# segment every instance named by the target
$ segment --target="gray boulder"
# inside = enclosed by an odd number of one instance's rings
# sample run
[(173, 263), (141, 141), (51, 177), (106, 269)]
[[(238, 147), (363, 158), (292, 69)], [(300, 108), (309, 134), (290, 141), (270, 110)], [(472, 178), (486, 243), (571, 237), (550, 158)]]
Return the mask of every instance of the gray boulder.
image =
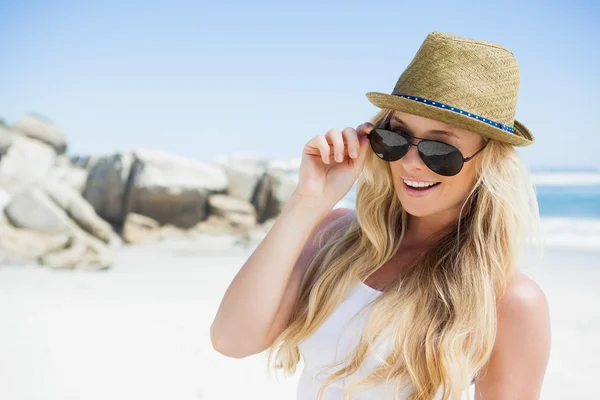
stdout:
[(122, 224), (129, 210), (126, 209), (126, 198), (131, 170), (134, 159), (133, 153), (126, 152), (98, 158), (93, 164), (89, 170), (83, 196), (93, 207), (99, 216), (111, 223), (118, 224)]
[(49, 174), (53, 167), (55, 162), (56, 154), (53, 148), (46, 144), (36, 140), (16, 134), (5, 129), (0, 131), (0, 137), (4, 137), (7, 144), (10, 140), (10, 145), (6, 148), (4, 153), (0, 159), (0, 186), (12, 193), (17, 193), (32, 184), (43, 181)]
[(0, 215), (3, 215), (5, 207), (9, 204), (12, 198), (11, 194), (7, 191), (1, 187), (0, 188)]
[(256, 211), (254, 207), (250, 202), (231, 196), (220, 194), (216, 194), (209, 197), (209, 203), (211, 215), (221, 217), (230, 222), (231, 226), (235, 228), (250, 229), (256, 224)]
[(16, 194), (5, 208), (5, 213), (9, 220), (15, 227), (53, 233), (65, 233), (69, 232), (69, 219), (65, 211), (49, 198), (47, 194), (39, 186), (33, 186), (25, 190)]
[(11, 145), (13, 140), (12, 139), (13, 133), (10, 132), (10, 130), (0, 125), (0, 160), (4, 154), (8, 151), (8, 149)]
[(44, 265), (56, 269), (72, 269), (81, 266), (87, 247), (82, 241), (73, 240), (68, 247), (53, 252), (49, 252), (43, 255), (39, 258), (39, 262)]
[(44, 187), (51, 199), (55, 202), (83, 229), (87, 232), (106, 243), (117, 243), (119, 240), (111, 225), (97, 215), (94, 209), (81, 195), (78, 191), (63, 183), (56, 181), (49, 181)]
[(56, 153), (61, 154), (65, 153), (67, 146), (66, 139), (62, 132), (48, 119), (38, 114), (30, 113), (19, 118), (12, 126), (13, 130), (29, 137), (36, 139), (49, 145), (55, 149)]
[(251, 201), (257, 212), (257, 222), (261, 223), (280, 214), (285, 204), (297, 186), (298, 178), (297, 174), (279, 170), (272, 170), (266, 172), (261, 179), (255, 191)]
[(85, 190), (87, 182), (88, 174), (88, 170), (81, 168), (68, 165), (60, 165), (51, 170), (49, 177), (49, 179), (54, 181), (58, 181), (72, 188), (82, 195)]
[(129, 213), (126, 218), (124, 223), (122, 236), (125, 242), (130, 244), (155, 242), (161, 239), (161, 235), (160, 224), (152, 218), (134, 213)]
[(225, 171), (228, 179), (228, 184), (227, 193), (231, 195), (250, 202), (259, 183), (267, 169), (268, 160), (260, 157), (249, 157), (232, 156), (219, 162), (219, 166)]
[(132, 170), (126, 208), (128, 211), (151, 217), (163, 225), (170, 224), (182, 228), (189, 228), (194, 226), (200, 221), (206, 218), (208, 197), (211, 192), (225, 192), (228, 185), (227, 176), (221, 168), (179, 156), (157, 151), (145, 149), (135, 151), (135, 162)]
[(70, 234), (55, 234), (24, 229), (17, 228), (8, 223), (4, 216), (0, 216), (0, 249), (0, 263), (37, 262), (39, 258), (48, 253), (66, 248), (69, 244), (70, 238)]

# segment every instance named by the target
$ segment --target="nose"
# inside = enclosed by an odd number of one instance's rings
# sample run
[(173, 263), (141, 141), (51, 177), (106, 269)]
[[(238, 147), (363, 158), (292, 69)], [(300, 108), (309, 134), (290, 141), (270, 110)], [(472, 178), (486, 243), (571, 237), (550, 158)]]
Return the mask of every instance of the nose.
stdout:
[(413, 171), (417, 172), (422, 170), (426, 168), (422, 161), (418, 152), (417, 145), (413, 143), (410, 146), (408, 151), (406, 155), (401, 159), (403, 167), (405, 171)]

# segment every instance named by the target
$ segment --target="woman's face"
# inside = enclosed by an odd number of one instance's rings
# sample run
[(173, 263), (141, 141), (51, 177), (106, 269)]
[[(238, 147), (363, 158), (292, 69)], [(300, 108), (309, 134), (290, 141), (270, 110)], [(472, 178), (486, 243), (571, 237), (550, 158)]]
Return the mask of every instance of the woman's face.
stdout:
[[(476, 180), (476, 173), (475, 164), (477, 156), (469, 162), (465, 162), (460, 172), (453, 176), (443, 176), (435, 173), (426, 166), (421, 159), (416, 146), (410, 146), (408, 153), (399, 160), (390, 163), (396, 193), (404, 209), (411, 215), (422, 217), (440, 213), (456, 211), (457, 215), (467, 195), (472, 188)], [(438, 140), (452, 145), (459, 149), (464, 158), (470, 157), (485, 144), (484, 138), (479, 134), (441, 122), (427, 118), (399, 111), (395, 111), (391, 118), (390, 129), (396, 130), (401, 128), (411, 136), (426, 139)], [(419, 191), (410, 187), (404, 180), (413, 181), (438, 182), (440, 183), (424, 191)], [(418, 143), (420, 139), (413, 139), (413, 143)]]

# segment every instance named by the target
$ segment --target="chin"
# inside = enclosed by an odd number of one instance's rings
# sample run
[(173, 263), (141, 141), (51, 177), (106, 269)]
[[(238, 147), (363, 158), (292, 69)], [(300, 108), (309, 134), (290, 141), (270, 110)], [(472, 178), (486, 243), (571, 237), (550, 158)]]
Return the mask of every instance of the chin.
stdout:
[(405, 202), (401, 202), (402, 206), (407, 213), (413, 216), (418, 217), (424, 217), (435, 214), (435, 210), (432, 209), (428, 207), (421, 207), (408, 204)]

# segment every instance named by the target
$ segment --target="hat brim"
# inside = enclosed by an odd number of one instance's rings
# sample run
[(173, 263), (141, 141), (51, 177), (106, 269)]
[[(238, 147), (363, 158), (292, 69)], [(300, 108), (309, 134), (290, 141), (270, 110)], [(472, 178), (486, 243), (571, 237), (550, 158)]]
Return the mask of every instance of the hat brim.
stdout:
[(366, 95), (369, 101), (377, 107), (384, 109), (391, 109), (405, 112), (436, 120), (456, 126), (479, 134), (486, 137), (516, 146), (529, 146), (535, 142), (535, 138), (526, 126), (516, 119), (514, 121), (514, 134), (490, 125), (486, 123), (452, 111), (401, 97), (384, 93), (376, 92), (368, 92)]

